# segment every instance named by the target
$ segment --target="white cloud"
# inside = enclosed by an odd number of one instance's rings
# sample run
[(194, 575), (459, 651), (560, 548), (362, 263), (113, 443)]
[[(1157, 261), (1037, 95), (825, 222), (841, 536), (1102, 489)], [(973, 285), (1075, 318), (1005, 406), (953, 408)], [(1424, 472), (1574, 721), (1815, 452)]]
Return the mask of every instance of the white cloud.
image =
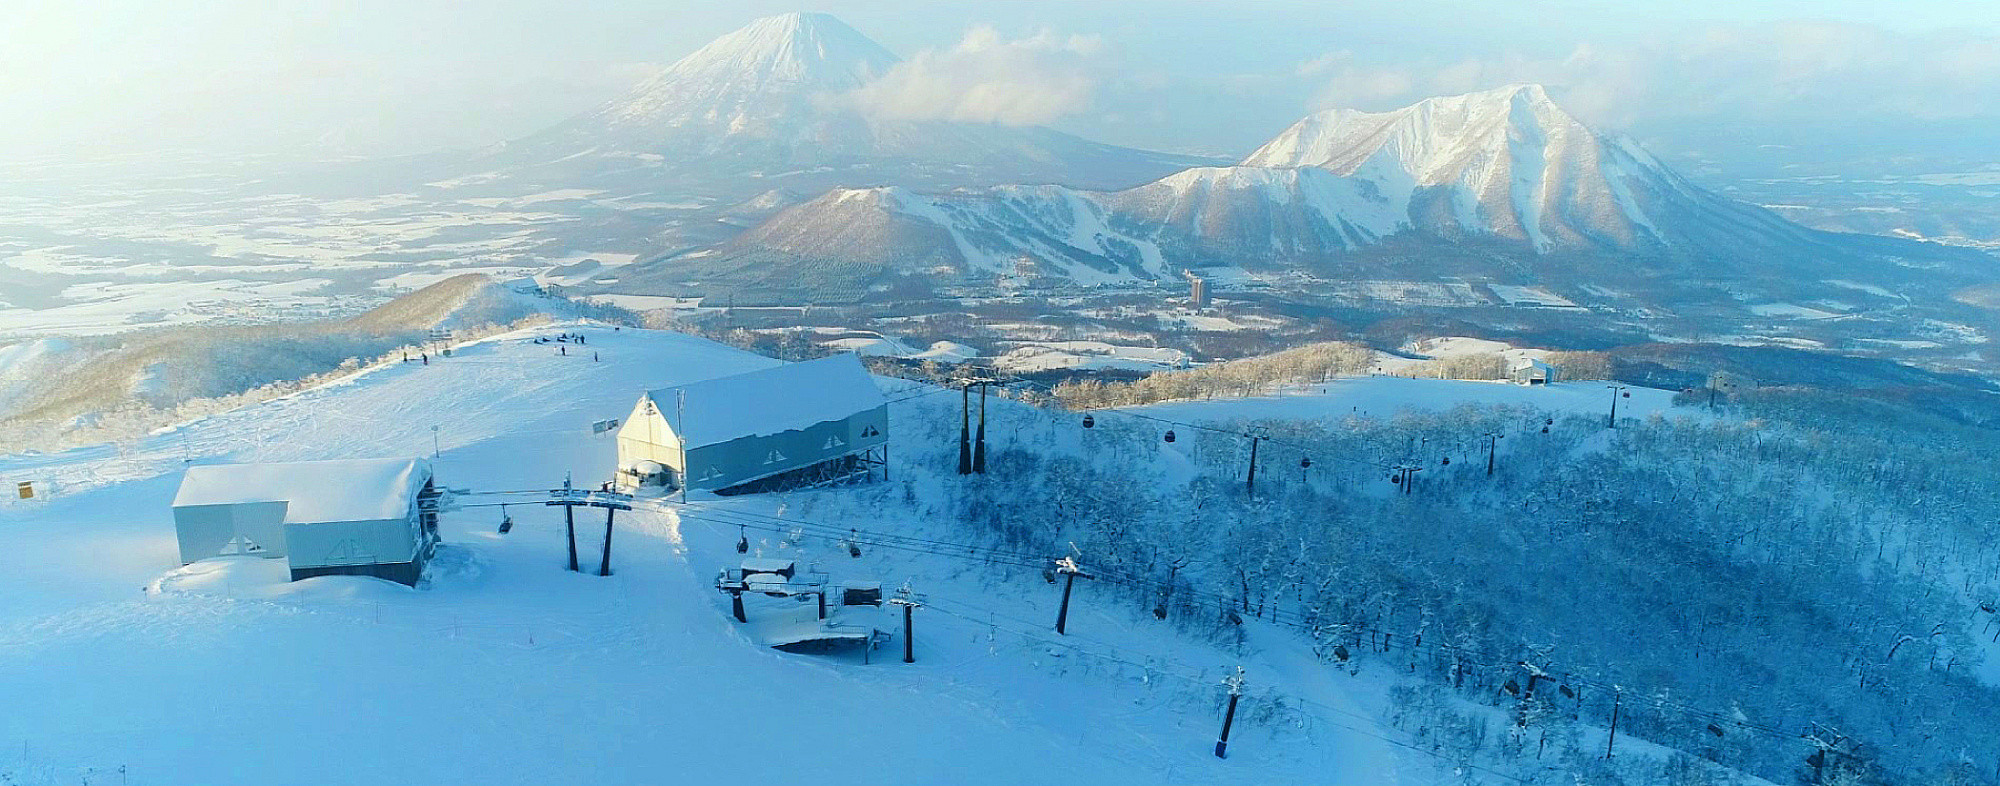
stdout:
[(1582, 44), (1559, 59), (1506, 54), (1449, 62), (1363, 64), (1345, 53), (1334, 53), (1301, 63), (1295, 71), (1318, 85), (1314, 108), (1338, 106), (1380, 110), (1430, 96), (1468, 92), (1522, 81), (1550, 85), (1563, 105), (1600, 124), (1615, 127), (1648, 121), (1716, 118), (1769, 122), (1881, 115), (1923, 119), (1979, 118), (2000, 115), (2000, 36), (1963, 31), (1903, 33), (1865, 25), (1823, 22), (1788, 22), (1779, 24), (1716, 26), (1615, 46)]
[(1295, 69), (1299, 75), (1320, 80), (1322, 95), (1342, 97), (1360, 103), (1373, 103), (1380, 100), (1406, 97), (1417, 85), (1418, 77), (1406, 69), (1390, 67), (1376, 67), (1359, 64), (1351, 52), (1339, 51), (1325, 54), (1302, 63)]
[(959, 43), (950, 49), (924, 51), (892, 68), (880, 78), (838, 99), (873, 115), (896, 120), (945, 120), (1015, 125), (1040, 125), (1090, 109), (1105, 71), (1104, 44), (1098, 36), (1064, 36), (1045, 31), (1026, 38), (1008, 39), (989, 26), (971, 28)]

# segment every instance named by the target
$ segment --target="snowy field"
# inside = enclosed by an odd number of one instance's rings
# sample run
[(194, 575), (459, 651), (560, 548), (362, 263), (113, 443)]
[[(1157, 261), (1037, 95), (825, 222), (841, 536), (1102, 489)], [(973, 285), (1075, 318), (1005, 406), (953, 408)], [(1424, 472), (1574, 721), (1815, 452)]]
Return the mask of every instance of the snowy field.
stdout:
[(552, 283), (571, 284), (611, 274), (637, 256), (592, 246), (576, 248), (562, 238), (580, 222), (578, 211), (627, 209), (622, 205), (588, 199), (593, 192), (562, 190), (505, 200), (455, 199), (449, 192), (427, 191), (337, 200), (290, 194), (243, 195), (224, 176), (155, 183), (111, 177), (65, 188), (0, 195), (0, 318), (0, 337), (98, 334), (165, 325), (263, 323), (280, 313), (288, 320), (356, 314), (398, 293), (464, 272), (490, 272), (502, 278), (550, 273)]
[[(1093, 608), (1082, 585), (1069, 637), (1053, 636), (1054, 594), (1036, 573), (874, 548), (857, 560), (829, 541), (751, 534), (759, 553), (821, 563), (835, 578), (909, 582), (932, 604), (917, 612), (918, 663), (901, 665), (897, 640), (863, 666), (854, 655), (791, 655), (760, 648), (731, 617), (710, 579), (730, 559), (739, 530), (710, 523), (723, 514), (783, 515), (845, 491), (695, 501), (687, 516), (637, 511), (619, 520), (611, 578), (562, 571), (564, 545), (555, 509), (514, 506), (512, 534), (498, 535), (499, 509), (470, 508), (443, 516), (444, 545), (423, 591), (350, 576), (285, 583), (273, 563), (216, 561), (178, 568), (169, 504), (185, 457), (198, 462), (428, 455), (436, 438), (441, 483), (476, 490), (551, 488), (568, 472), (585, 486), (609, 476), (615, 452), (610, 434), (591, 436), (591, 421), (626, 414), (638, 390), (761, 368), (775, 362), (681, 335), (587, 327), (590, 351), (561, 356), (523, 331), (487, 340), (428, 366), (398, 366), (194, 423), (126, 445), (0, 457), (0, 479), (35, 478), (58, 489), (45, 501), (0, 505), (0, 696), (0, 771), (23, 783), (125, 782), (135, 784), (465, 782), (695, 783), (763, 777), (839, 784), (1084, 782), (1089, 783), (1434, 783), (1444, 778), (1435, 761), (1402, 745), (1376, 718), (1389, 683), (1365, 670), (1358, 679), (1319, 664), (1300, 641), (1251, 625), (1251, 647), (1240, 657), (1183, 638), (1149, 620)], [(1281, 724), (1242, 718), (1227, 762), (1209, 755), (1219, 718), (1220, 677), (1243, 664), (1254, 688), (1279, 683), (1307, 712)], [(949, 524), (887, 514), (848, 525), (949, 540)], [(585, 515), (578, 528), (585, 565), (598, 561), (602, 521)], [(851, 620), (901, 634), (899, 621), (872, 611)], [(932, 468), (898, 465), (894, 471), (928, 478)], [(1372, 389), (1413, 380), (1360, 380)], [(891, 418), (917, 414), (904, 402)]]

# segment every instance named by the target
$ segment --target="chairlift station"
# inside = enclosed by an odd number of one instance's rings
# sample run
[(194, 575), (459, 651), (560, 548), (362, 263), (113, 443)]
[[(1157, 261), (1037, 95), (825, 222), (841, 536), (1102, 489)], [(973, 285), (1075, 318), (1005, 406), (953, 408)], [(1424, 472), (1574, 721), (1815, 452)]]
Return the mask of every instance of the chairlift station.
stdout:
[(887, 466), (888, 402), (856, 355), (850, 354), (797, 363), (642, 393), (617, 435), (620, 486), (635, 488), (697, 489), (729, 494), (813, 486), (865, 475)]

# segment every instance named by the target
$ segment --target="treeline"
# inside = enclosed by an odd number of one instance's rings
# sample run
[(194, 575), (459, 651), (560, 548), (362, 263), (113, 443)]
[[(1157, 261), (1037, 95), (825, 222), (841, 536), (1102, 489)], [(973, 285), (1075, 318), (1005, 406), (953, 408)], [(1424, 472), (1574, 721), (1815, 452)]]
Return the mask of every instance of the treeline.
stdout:
[(1254, 395), (1270, 392), (1279, 386), (1322, 382), (1336, 376), (1366, 373), (1374, 366), (1375, 354), (1368, 347), (1342, 342), (1319, 342), (1263, 356), (1210, 364), (1191, 369), (1156, 372), (1138, 380), (1128, 381), (1089, 379), (1066, 380), (1053, 388), (1052, 397), (1065, 408), (1077, 410), (1140, 405), (1166, 401)]
[[(1509, 378), (1509, 359), (1498, 353), (1476, 353), (1438, 358), (1411, 365), (1403, 374), (1418, 378), (1472, 380), (1503, 380)], [(1558, 381), (1569, 380), (1604, 380), (1613, 378), (1612, 359), (1608, 353), (1579, 351), (1551, 351), (1544, 357), (1545, 361), (1556, 368)]]
[[(1191, 369), (1155, 372), (1141, 379), (1128, 381), (1087, 378), (1066, 380), (1055, 386), (1050, 395), (1066, 409), (1083, 410), (1142, 405), (1160, 402), (1268, 394), (1283, 386), (1319, 383), (1337, 376), (1364, 374), (1376, 369), (1376, 353), (1365, 346), (1343, 342), (1320, 342), (1262, 356), (1210, 364)], [(1402, 374), (1420, 378), (1476, 380), (1500, 380), (1509, 378), (1508, 359), (1495, 352), (1438, 358), (1411, 366)], [(1612, 379), (1612, 359), (1607, 353), (1558, 351), (1549, 353), (1546, 361), (1557, 368), (1559, 380)]]

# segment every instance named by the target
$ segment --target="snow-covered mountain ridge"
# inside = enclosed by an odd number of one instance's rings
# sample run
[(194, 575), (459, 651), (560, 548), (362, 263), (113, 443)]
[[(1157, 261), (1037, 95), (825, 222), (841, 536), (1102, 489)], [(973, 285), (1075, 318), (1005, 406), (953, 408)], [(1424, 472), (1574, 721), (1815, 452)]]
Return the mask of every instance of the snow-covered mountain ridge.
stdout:
[[(1330, 110), (1302, 119), (1234, 166), (1189, 168), (1134, 188), (1112, 191), (1012, 186), (933, 193), (838, 190), (780, 213), (749, 232), (692, 260), (669, 259), (638, 271), (642, 280), (755, 291), (812, 265), (874, 271), (846, 285), (833, 300), (896, 277), (925, 276), (974, 281), (1024, 277), (1086, 285), (1157, 280), (1175, 270), (1225, 265), (1363, 276), (1371, 255), (1473, 246), (1509, 262), (1468, 269), (1529, 281), (1592, 275), (1733, 279), (1779, 277), (1831, 263), (1895, 266), (1837, 236), (1800, 227), (1760, 207), (1739, 203), (1696, 187), (1631, 141), (1598, 134), (1553, 102), (1540, 86), (1519, 86), (1430, 100), (1388, 113)], [(1921, 258), (1937, 249), (1910, 242), (1894, 250)], [(737, 276), (751, 262), (764, 269), (754, 282)], [(793, 296), (811, 299), (812, 288), (793, 285)]]
[(1529, 242), (1539, 251), (1599, 244), (1622, 248), (1651, 243), (1672, 244), (1672, 220), (1652, 213), (1678, 200), (1751, 214), (1758, 211), (1746, 205), (1731, 205), (1687, 183), (1629, 140), (1601, 136), (1552, 101), (1540, 85), (1516, 85), (1485, 92), (1429, 99), (1383, 114), (1330, 109), (1301, 120), (1245, 158), (1243, 166), (1282, 168), (1312, 167), (1376, 183), (1411, 202), (1419, 189), (1434, 191), (1412, 205), (1411, 222), (1432, 229), (1454, 228)]

